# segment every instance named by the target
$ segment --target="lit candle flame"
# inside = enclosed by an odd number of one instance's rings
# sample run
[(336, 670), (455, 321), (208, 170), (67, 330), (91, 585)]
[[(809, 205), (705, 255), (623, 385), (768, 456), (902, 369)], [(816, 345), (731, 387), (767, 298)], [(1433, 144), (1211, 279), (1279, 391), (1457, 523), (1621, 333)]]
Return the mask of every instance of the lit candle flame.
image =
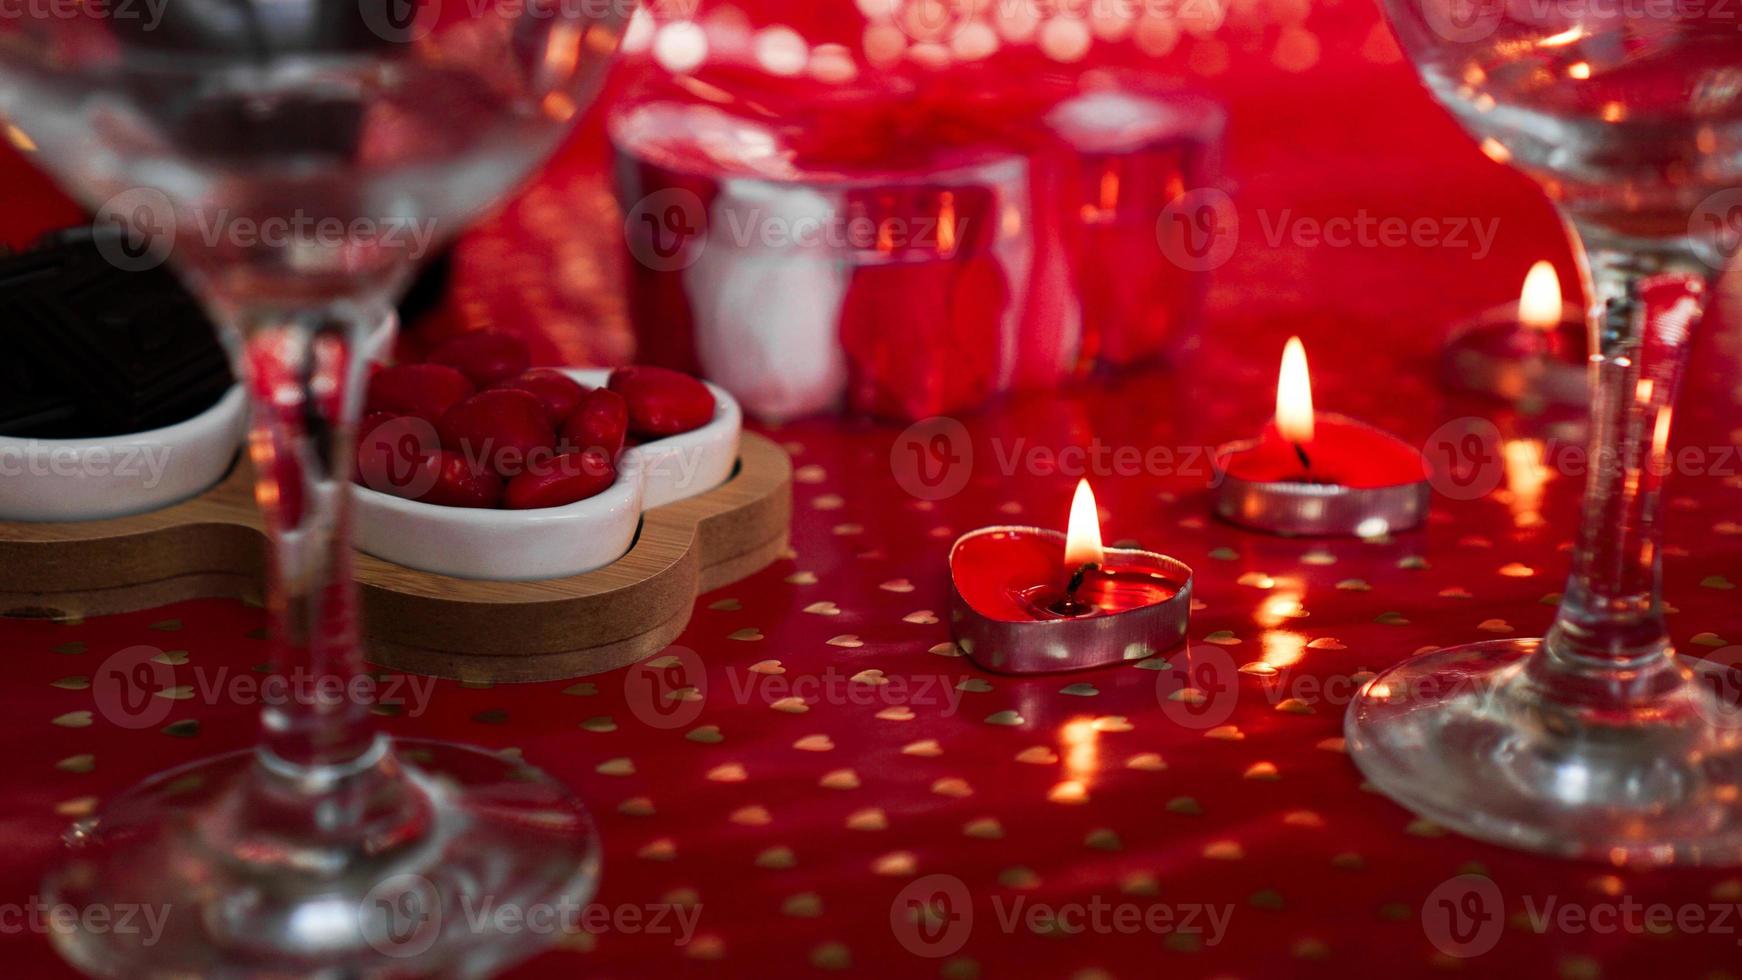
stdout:
[(1281, 436), (1286, 440), (1297, 445), (1310, 444), (1314, 437), (1314, 411), (1310, 377), (1304, 347), (1298, 337), (1290, 337), (1283, 355), (1277, 389), (1275, 424)]
[(1089, 563), (1100, 564), (1105, 560), (1096, 501), (1087, 480), (1083, 479), (1079, 483), (1072, 501), (1068, 526), (1065, 559), (1068, 568), (1075, 569)]
[(1532, 266), (1524, 281), (1518, 308), (1519, 320), (1526, 326), (1539, 330), (1552, 330), (1561, 323), (1563, 316), (1563, 303), (1559, 279), (1552, 264), (1546, 261), (1539, 261)]

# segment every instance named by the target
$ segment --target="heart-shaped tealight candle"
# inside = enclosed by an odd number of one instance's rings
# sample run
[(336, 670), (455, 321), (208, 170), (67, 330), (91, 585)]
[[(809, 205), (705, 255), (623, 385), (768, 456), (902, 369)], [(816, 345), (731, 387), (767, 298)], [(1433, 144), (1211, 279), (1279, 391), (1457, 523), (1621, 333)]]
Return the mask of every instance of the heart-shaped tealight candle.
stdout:
[(1034, 527), (996, 526), (971, 531), (956, 541), (949, 556), (952, 590), (951, 630), (963, 652), (985, 669), (1008, 673), (1068, 671), (1145, 658), (1179, 643), (1185, 637), (1191, 601), (1191, 568), (1172, 558), (1148, 551), (1102, 547), (1095, 501), (1086, 481), (1082, 481), (1073, 502), (1068, 533)]

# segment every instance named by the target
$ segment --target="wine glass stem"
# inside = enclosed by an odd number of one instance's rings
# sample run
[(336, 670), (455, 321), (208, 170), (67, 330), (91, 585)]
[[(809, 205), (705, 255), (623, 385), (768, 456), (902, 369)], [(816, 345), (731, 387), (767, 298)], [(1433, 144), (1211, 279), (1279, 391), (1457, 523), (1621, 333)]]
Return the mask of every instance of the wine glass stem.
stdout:
[(1580, 229), (1587, 249), (1593, 346), (1590, 448), (1586, 461), (1587, 481), (1571, 576), (1545, 649), (1567, 669), (1588, 674), (1628, 670), (1644, 675), (1646, 666), (1667, 660), (1670, 647), (1660, 597), (1662, 490), (1671, 459), (1668, 441), (1677, 393), (1682, 382), (1688, 350), (1710, 292), (1710, 272), (1685, 244), (1618, 242), (1599, 231)]
[(379, 305), (347, 302), (308, 309), (250, 310), (240, 315), (237, 331), (254, 408), (249, 448), (256, 476), (256, 496), (266, 524), (269, 544), (267, 601), (272, 637), (274, 675), (283, 683), (277, 697), (262, 698), (260, 760), (276, 768), (313, 769), (347, 766), (372, 753), (376, 735), (370, 714), (372, 695), (359, 647), (349, 528), (353, 433), (360, 408), (367, 336), (383, 320)]

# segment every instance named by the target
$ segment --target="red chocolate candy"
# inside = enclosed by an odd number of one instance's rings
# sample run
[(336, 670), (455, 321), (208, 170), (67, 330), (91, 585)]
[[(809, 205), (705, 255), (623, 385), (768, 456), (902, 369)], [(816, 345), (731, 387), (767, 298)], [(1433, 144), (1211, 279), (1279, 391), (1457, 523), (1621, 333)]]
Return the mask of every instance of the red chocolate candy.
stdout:
[(447, 450), (439, 450), (421, 459), (420, 482), (427, 483), (428, 487), (417, 499), (427, 503), (453, 507), (492, 508), (499, 506), (503, 493), (503, 481), (496, 473), (472, 463), (462, 454)]
[(458, 369), (479, 386), (485, 386), (513, 378), (526, 370), (530, 361), (529, 352), (524, 342), (517, 337), (497, 332), (480, 330), (461, 334), (441, 344), (430, 354), (429, 361)]
[(591, 449), (601, 449), (612, 461), (616, 460), (624, 448), (629, 420), (629, 412), (624, 398), (615, 391), (601, 388), (589, 392), (564, 426), (559, 446), (564, 452), (579, 452)]
[(453, 368), (437, 364), (411, 364), (388, 367), (375, 374), (369, 381), (365, 409), (369, 413), (389, 412), (404, 415), (413, 415), (434, 423), (452, 406), (474, 393), (475, 387), (467, 377)]
[(509, 509), (532, 509), (562, 506), (592, 497), (602, 492), (615, 482), (616, 472), (611, 459), (601, 450), (588, 450), (583, 452), (563, 454), (546, 463), (529, 469), (509, 482), (503, 505)]
[(561, 427), (572, 415), (590, 390), (559, 370), (548, 368), (536, 368), (524, 372), (514, 378), (498, 383), (492, 387), (528, 391), (540, 400), (553, 427)]
[(713, 419), (716, 402), (711, 391), (699, 380), (676, 371), (652, 366), (630, 366), (617, 369), (610, 377), (607, 387), (623, 396), (627, 406), (631, 428), (638, 434), (655, 437), (672, 435), (697, 429)]
[(494, 389), (481, 392), (450, 408), (441, 418), (438, 428), (443, 446), (503, 476), (511, 477), (520, 473), (531, 460), (549, 456), (554, 442), (554, 434), (542, 404), (531, 393), (516, 389)]

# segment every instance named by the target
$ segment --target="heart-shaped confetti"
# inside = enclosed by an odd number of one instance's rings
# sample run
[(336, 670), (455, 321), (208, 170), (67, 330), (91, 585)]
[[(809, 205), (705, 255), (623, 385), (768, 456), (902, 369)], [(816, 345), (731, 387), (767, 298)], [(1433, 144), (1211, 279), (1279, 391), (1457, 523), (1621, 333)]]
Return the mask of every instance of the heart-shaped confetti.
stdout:
[(870, 668), (854, 674), (848, 679), (853, 683), (871, 686), (885, 686), (890, 682), (882, 669)]
[(793, 748), (803, 751), (816, 752), (825, 752), (834, 750), (835, 745), (829, 735), (819, 733), (802, 737), (793, 743)]
[(1016, 755), (1016, 761), (1024, 763), (1042, 765), (1050, 765), (1058, 762), (1058, 755), (1048, 746), (1034, 746), (1023, 750)]
[(886, 814), (880, 808), (866, 808), (852, 812), (846, 819), (845, 826), (851, 830), (866, 832), (875, 832), (887, 829), (888, 825)]
[(962, 833), (966, 836), (975, 838), (992, 840), (1001, 839), (1004, 835), (1001, 823), (996, 819), (989, 816), (970, 821), (963, 826)]
[(1265, 760), (1251, 764), (1243, 773), (1243, 778), (1258, 781), (1277, 781), (1281, 778), (1278, 768), (1272, 763)]
[(955, 798), (963, 798), (973, 795), (973, 790), (967, 781), (959, 777), (946, 777), (934, 781), (931, 786), (931, 791), (938, 795)]
[(794, 696), (779, 699), (769, 704), (773, 710), (791, 714), (801, 714), (808, 711), (809, 707), (803, 698)]
[(597, 716), (585, 720), (578, 726), (587, 731), (598, 733), (606, 733), (615, 732), (618, 726), (610, 716)]
[(879, 710), (874, 717), (880, 720), (901, 722), (913, 720), (916, 716), (910, 707), (903, 705), (898, 705)]
[(1100, 693), (1093, 684), (1081, 682), (1068, 685), (1060, 689), (1060, 694), (1077, 697), (1095, 697)]
[(806, 571), (800, 571), (787, 576), (784, 581), (789, 584), (798, 585), (810, 585), (815, 584), (818, 580), (817, 576), (812, 572)]
[(958, 681), (955, 687), (956, 690), (968, 693), (985, 693), (990, 692), (994, 689), (992, 684), (982, 678), (972, 677), (967, 677)]
[(650, 816), (656, 813), (653, 801), (646, 797), (634, 797), (625, 800), (617, 806), (618, 813), (630, 816)]
[(1111, 852), (1117, 852), (1123, 850), (1122, 842), (1118, 835), (1112, 830), (1107, 828), (1099, 828), (1090, 831), (1085, 837), (1084, 845), (1092, 849)]
[(86, 710), (81, 710), (62, 714), (52, 719), (50, 723), (58, 727), (73, 728), (89, 727), (93, 722), (93, 712)]
[(1025, 719), (1015, 710), (1006, 709), (992, 713), (984, 719), (987, 724), (1002, 726), (1019, 726), (1025, 723)]
[(659, 838), (645, 845), (637, 851), (637, 856), (645, 860), (664, 861), (673, 860), (677, 855), (676, 843), (669, 838)]
[(751, 627), (740, 629), (728, 634), (727, 639), (742, 642), (752, 642), (764, 639), (764, 634), (760, 629)]
[(911, 852), (902, 851), (884, 855), (875, 860), (872, 865), (873, 873), (884, 876), (907, 877), (912, 876), (917, 871), (917, 860)]
[(595, 771), (601, 775), (616, 776), (626, 776), (634, 774), (636, 770), (632, 760), (626, 757), (616, 757), (602, 762), (595, 767)]
[(930, 610), (918, 610), (903, 617), (904, 622), (917, 625), (935, 625), (940, 621), (934, 612)]
[(849, 634), (843, 634), (831, 638), (825, 641), (828, 645), (848, 649), (855, 649), (863, 647), (864, 643), (857, 635)]
[(727, 763), (712, 768), (705, 774), (705, 778), (711, 781), (727, 783), (744, 782), (748, 777), (748, 773), (743, 765), (739, 763)]
[(821, 898), (814, 893), (803, 893), (787, 898), (782, 905), (782, 914), (790, 917), (801, 918), (817, 918), (823, 914), (823, 904)]
[(1167, 769), (1167, 765), (1158, 753), (1141, 753), (1130, 757), (1125, 762), (1126, 768), (1141, 771), (1162, 771)]
[(739, 808), (731, 813), (727, 818), (733, 823), (746, 826), (766, 826), (772, 822), (772, 818), (769, 812), (765, 807), (758, 805), (752, 805)]
[(937, 739), (924, 739), (904, 745), (901, 750), (902, 754), (920, 757), (937, 757), (944, 753)]
[(1165, 809), (1172, 813), (1183, 815), (1195, 816), (1200, 815), (1204, 812), (1201, 806), (1195, 798), (1186, 796), (1171, 798), (1165, 805)]
[(766, 849), (759, 853), (754, 862), (757, 867), (774, 870), (783, 870), (793, 868), (797, 863), (796, 856), (790, 847), (782, 846), (775, 846)]
[(846, 790), (857, 789), (861, 784), (859, 777), (853, 769), (840, 769), (826, 773), (819, 781), (819, 786), (827, 789)]
[(836, 603), (829, 601), (819, 601), (805, 606), (802, 611), (809, 614), (824, 616), (836, 616), (840, 614), (840, 610)]
[(690, 741), (703, 744), (718, 744), (724, 742), (724, 737), (718, 725), (702, 725), (686, 733), (684, 737)]
[(1210, 859), (1228, 861), (1244, 859), (1244, 850), (1239, 843), (1232, 841), (1216, 841), (1205, 846), (1203, 850), (1203, 856)]
[(909, 580), (904, 578), (889, 581), (882, 583), (879, 587), (881, 590), (899, 594), (905, 594), (915, 591), (915, 585)]
[(729, 598), (718, 600), (709, 604), (708, 609), (716, 611), (737, 611), (743, 608), (741, 601), (737, 599)]
[(761, 660), (747, 668), (748, 672), (773, 676), (785, 674), (785, 669), (780, 660)]

